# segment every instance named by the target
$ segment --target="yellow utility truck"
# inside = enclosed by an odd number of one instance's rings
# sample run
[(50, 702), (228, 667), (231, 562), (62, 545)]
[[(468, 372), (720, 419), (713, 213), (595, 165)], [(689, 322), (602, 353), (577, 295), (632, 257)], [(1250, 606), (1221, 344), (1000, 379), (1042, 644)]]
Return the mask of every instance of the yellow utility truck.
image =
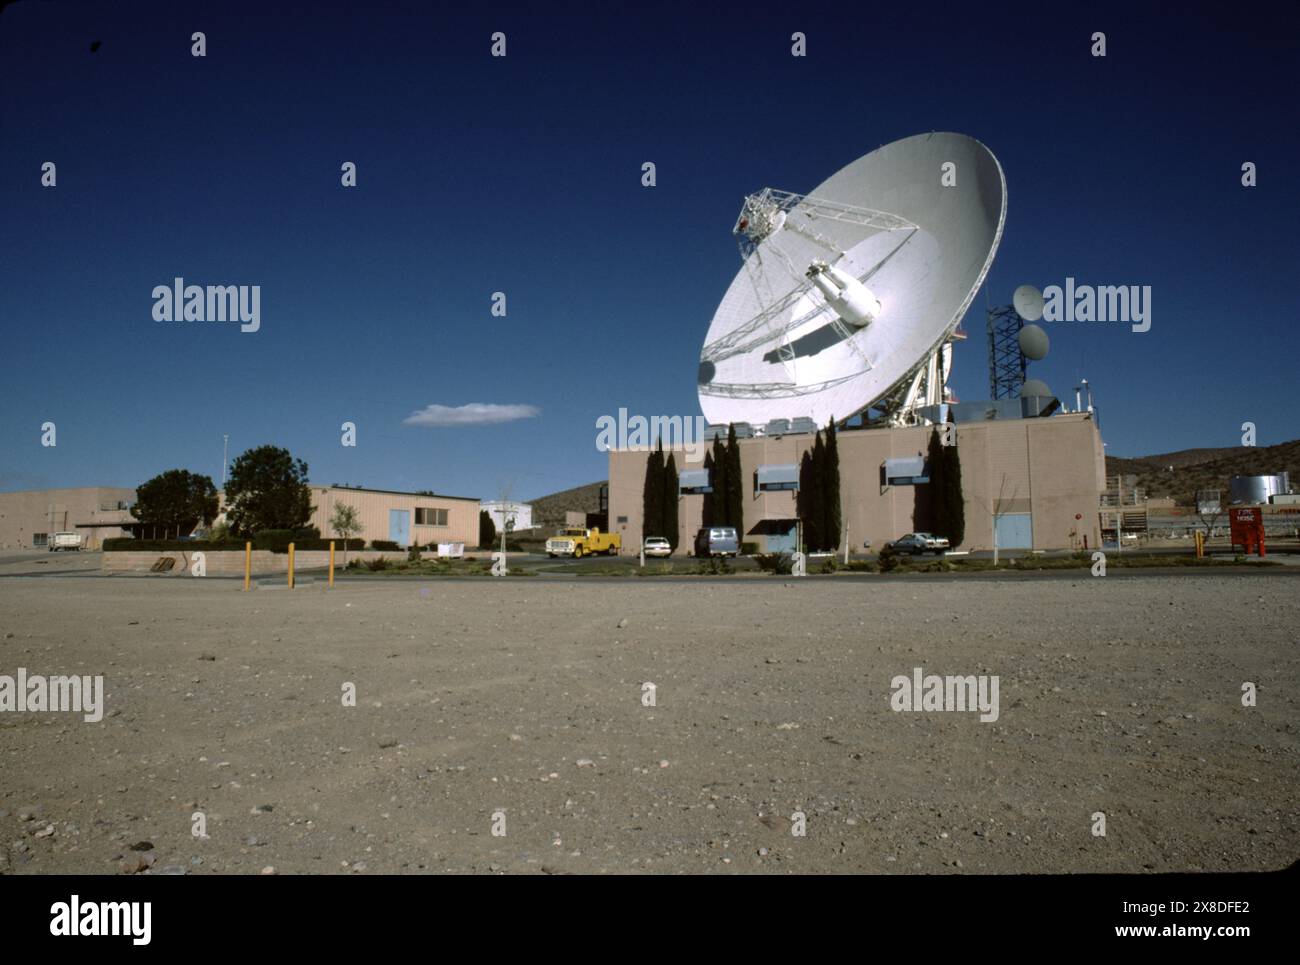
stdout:
[(590, 529), (577, 527), (570, 527), (559, 531), (556, 536), (546, 540), (546, 551), (549, 557), (570, 556), (577, 558), (595, 554), (618, 555), (621, 549), (621, 536), (617, 534), (603, 533), (597, 528)]

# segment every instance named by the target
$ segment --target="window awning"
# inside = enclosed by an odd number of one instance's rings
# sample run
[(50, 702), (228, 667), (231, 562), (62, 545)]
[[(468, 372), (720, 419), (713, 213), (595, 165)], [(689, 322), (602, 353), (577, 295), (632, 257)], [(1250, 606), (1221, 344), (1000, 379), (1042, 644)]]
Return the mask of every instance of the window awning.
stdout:
[(709, 469), (692, 469), (679, 472), (679, 490), (683, 492), (692, 491), (699, 492), (709, 490), (711, 486)]
[(885, 461), (886, 473), (887, 478), (910, 477), (924, 476), (924, 456), (915, 456), (907, 457), (890, 458)]
[(780, 485), (798, 485), (799, 469), (796, 464), (771, 464), (757, 467), (757, 484), (759, 489)]
[(896, 457), (885, 460), (883, 473), (886, 484), (894, 484), (905, 485), (929, 481), (925, 469), (925, 456), (918, 456), (908, 457)]

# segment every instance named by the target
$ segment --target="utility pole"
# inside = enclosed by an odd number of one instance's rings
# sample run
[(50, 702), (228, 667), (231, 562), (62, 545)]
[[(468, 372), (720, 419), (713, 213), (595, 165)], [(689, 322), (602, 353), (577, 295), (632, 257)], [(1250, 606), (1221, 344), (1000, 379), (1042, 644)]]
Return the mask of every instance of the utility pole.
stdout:
[(228, 446), (229, 434), (223, 434), (223, 460), (222, 483), (222, 489), (224, 490), (227, 481), (228, 459)]

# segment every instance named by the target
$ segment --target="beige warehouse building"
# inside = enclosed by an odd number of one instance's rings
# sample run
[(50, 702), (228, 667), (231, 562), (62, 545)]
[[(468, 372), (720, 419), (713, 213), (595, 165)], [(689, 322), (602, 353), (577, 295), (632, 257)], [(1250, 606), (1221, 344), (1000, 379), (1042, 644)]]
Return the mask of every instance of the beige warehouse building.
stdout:
[[(387, 539), (400, 545), (460, 542), (471, 548), (477, 545), (479, 501), (473, 498), (344, 487), (311, 485), (313, 512), (308, 525), (318, 528), (323, 538), (337, 538), (330, 524), (335, 504), (344, 503), (356, 507), (363, 529), (359, 536), (369, 542)], [(143, 538), (174, 536), (174, 533), (155, 533), (137, 522), (129, 510), (137, 497), (134, 489), (110, 487), (89, 487), (0, 493), (0, 549), (44, 548), (52, 533), (71, 531), (81, 534), (85, 549), (100, 549), (104, 539), (136, 535)]]
[(135, 501), (135, 489), (115, 487), (84, 487), (0, 493), (0, 550), (44, 548), (52, 533), (73, 531), (82, 534), (85, 548), (98, 549), (104, 539), (130, 535), (123, 527), (134, 521), (128, 509)]
[[(996, 529), (999, 548), (1068, 549), (1100, 546), (1098, 506), (1105, 483), (1104, 449), (1092, 414), (1084, 412), (1040, 418), (1008, 419), (957, 423), (955, 439), (960, 455), (965, 506), (965, 538), (960, 550), (993, 549)], [(927, 484), (885, 484), (885, 466), (898, 467), (926, 453), (931, 427), (848, 429), (838, 432), (843, 520), (848, 528), (848, 547), (861, 550), (866, 540), (874, 549), (919, 527), (913, 517)], [(739, 440), (745, 492), (743, 540), (766, 552), (794, 549), (797, 494), (791, 485), (804, 452), (810, 449), (816, 436), (807, 433)], [(635, 551), (645, 536), (666, 535), (641, 532), (646, 448), (610, 451), (609, 512), (610, 530), (622, 534), (624, 546)], [(689, 553), (702, 520), (705, 497), (686, 484), (703, 482), (703, 450), (694, 460), (680, 447), (673, 447), (686, 492), (679, 496), (678, 553)]]
[(369, 543), (377, 540), (392, 541), (405, 548), (413, 543), (423, 546), (432, 543), (461, 542), (467, 547), (477, 547), (479, 532), (479, 499), (473, 498), (346, 487), (312, 485), (311, 500), (314, 507), (309, 525), (318, 528), (323, 539), (338, 538), (339, 534), (331, 526), (335, 506), (343, 503), (356, 509), (363, 528), (359, 536)]

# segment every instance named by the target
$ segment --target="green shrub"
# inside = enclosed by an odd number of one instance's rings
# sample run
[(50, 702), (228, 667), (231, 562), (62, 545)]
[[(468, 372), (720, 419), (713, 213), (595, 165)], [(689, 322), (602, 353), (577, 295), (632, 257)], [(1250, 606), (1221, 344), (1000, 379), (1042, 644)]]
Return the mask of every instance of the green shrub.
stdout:
[(755, 559), (761, 570), (778, 575), (788, 575), (792, 573), (793, 567), (793, 559), (790, 553), (758, 554)]
[(881, 550), (878, 557), (878, 564), (880, 572), (890, 572), (904, 565), (906, 561), (900, 555), (891, 545), (886, 545)]
[(365, 567), (372, 572), (387, 570), (390, 566), (390, 562), (386, 558), (378, 557), (373, 559), (365, 561)]
[(374, 540), (371, 544), (372, 548), (379, 551), (396, 551), (402, 549), (395, 541), (381, 540)]
[(419, 562), (421, 559), (421, 547), (417, 544), (413, 543), (408, 550), (408, 562)]
[(320, 543), (320, 532), (316, 527), (309, 528), (264, 530), (253, 535), (253, 548), (257, 550), (267, 550), (277, 553), (287, 553), (289, 543), (295, 543), (295, 549), (305, 549), (309, 543)]
[(757, 542), (742, 542), (741, 547), (741, 555), (750, 556), (754, 556), (758, 554), (759, 551)]

